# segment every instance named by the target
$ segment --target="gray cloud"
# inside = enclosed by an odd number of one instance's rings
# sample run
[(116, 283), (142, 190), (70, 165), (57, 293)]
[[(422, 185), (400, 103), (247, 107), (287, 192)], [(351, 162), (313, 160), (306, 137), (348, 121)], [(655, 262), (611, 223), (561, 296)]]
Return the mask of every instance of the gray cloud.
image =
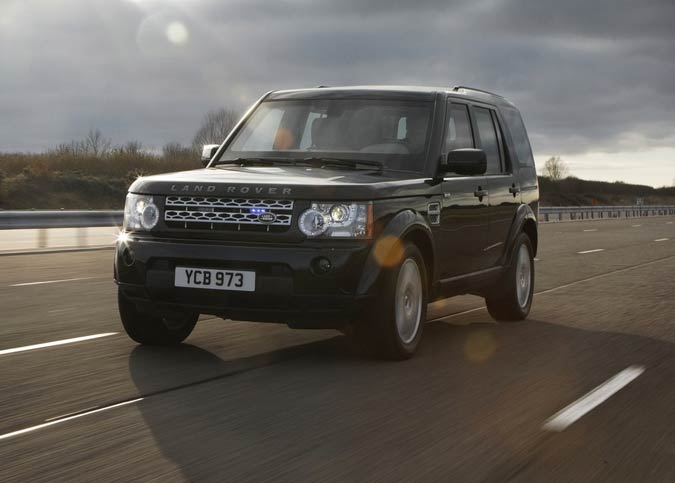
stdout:
[[(497, 91), (512, 99), (523, 111), (536, 152), (572, 155), (589, 151), (637, 150), (654, 146), (675, 147), (675, 137), (670, 128), (675, 124), (675, 35), (672, 30), (675, 6), (672, 0), (626, 1), (481, 0), (449, 2), (438, 0), (399, 1), (237, 0), (225, 2), (213, 0), (103, 0), (37, 1), (5, 0), (0, 6), (0, 106), (3, 122), (0, 139), (1, 150), (40, 150), (82, 135), (92, 126), (99, 127), (116, 142), (137, 139), (152, 147), (171, 141), (189, 142), (205, 110), (225, 104), (243, 108), (266, 90), (324, 84), (400, 83), (440, 85), (467, 84)], [(183, 23), (189, 35), (183, 44), (174, 44), (167, 37), (166, 28), (173, 22)]]

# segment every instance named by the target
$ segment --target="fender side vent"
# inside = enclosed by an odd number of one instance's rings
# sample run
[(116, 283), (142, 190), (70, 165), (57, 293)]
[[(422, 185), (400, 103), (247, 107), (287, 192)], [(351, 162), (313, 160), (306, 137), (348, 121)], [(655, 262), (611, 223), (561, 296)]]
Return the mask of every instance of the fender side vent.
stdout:
[(441, 205), (437, 201), (433, 203), (429, 203), (428, 208), (428, 213), (429, 223), (432, 225), (440, 225)]

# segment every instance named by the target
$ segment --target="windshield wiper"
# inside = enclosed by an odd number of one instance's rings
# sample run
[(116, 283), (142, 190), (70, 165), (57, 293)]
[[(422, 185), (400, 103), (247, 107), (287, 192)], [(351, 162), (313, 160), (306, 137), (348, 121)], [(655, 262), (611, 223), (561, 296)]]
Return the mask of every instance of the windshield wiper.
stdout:
[(245, 165), (264, 165), (285, 164), (293, 164), (293, 160), (278, 158), (246, 157), (248, 158), (241, 158), (220, 160), (213, 164), (216, 166), (226, 164), (231, 164), (244, 166)]
[(306, 164), (315, 167), (322, 167), (333, 166), (348, 167), (354, 169), (365, 166), (370, 168), (374, 168), (380, 171), (383, 169), (383, 164), (377, 161), (344, 159), (325, 157), (310, 157), (302, 159), (276, 158), (254, 157), (249, 157), (245, 158), (227, 159), (217, 161), (214, 166), (226, 164), (243, 166), (258, 165), (273, 165), (277, 164), (290, 165), (299, 165)]
[(309, 157), (304, 159), (301, 161), (314, 165), (318, 165), (319, 167), (332, 166), (344, 166), (356, 169), (360, 166), (365, 166), (376, 169), (380, 172), (383, 168), (383, 164), (377, 161), (365, 160), (344, 159), (325, 157)]

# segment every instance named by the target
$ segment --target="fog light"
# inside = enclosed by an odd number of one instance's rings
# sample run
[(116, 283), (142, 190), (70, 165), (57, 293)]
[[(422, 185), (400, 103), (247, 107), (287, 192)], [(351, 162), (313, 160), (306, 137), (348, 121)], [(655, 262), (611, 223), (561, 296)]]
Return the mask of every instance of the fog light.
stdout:
[(330, 260), (324, 257), (319, 257), (314, 259), (312, 263), (312, 268), (314, 273), (318, 275), (322, 275), (327, 273), (332, 269), (332, 264)]
[(127, 267), (129, 267), (133, 265), (135, 260), (133, 254), (129, 248), (127, 247), (126, 246), (122, 252), (121, 257), (124, 263)]

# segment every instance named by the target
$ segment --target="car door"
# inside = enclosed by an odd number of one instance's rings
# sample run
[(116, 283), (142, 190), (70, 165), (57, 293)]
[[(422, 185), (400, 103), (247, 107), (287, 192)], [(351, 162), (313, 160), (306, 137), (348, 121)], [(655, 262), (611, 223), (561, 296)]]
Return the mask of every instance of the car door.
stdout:
[(498, 263), (506, 248), (506, 242), (521, 199), (519, 181), (513, 170), (506, 153), (500, 122), (495, 110), (487, 107), (473, 105), (472, 112), (475, 122), (479, 147), (485, 151), (487, 160), (486, 178), (488, 193), (488, 208), (489, 218), (488, 239), (483, 255), (486, 263), (491, 267)]
[[(474, 272), (486, 267), (481, 256), (487, 243), (488, 229), (488, 209), (487, 184), (485, 176), (462, 176), (446, 173), (442, 182), (443, 195), (440, 222), (438, 229), (439, 260), (442, 280)], [(463, 103), (448, 101), (446, 113), (444, 142), (442, 156), (447, 159), (447, 152), (455, 149), (475, 147), (473, 132), (468, 105)]]

